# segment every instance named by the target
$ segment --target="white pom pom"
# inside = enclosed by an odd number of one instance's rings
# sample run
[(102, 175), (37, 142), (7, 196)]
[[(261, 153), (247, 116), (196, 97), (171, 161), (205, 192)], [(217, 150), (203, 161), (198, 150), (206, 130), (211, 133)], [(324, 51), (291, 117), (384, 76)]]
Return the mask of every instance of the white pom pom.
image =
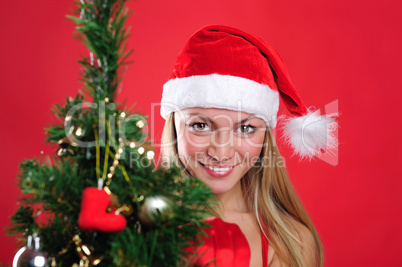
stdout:
[(325, 151), (332, 152), (330, 151), (338, 148), (338, 141), (333, 132), (337, 129), (338, 125), (334, 118), (338, 116), (337, 113), (324, 116), (321, 116), (319, 110), (316, 111), (310, 112), (305, 116), (286, 118), (282, 123), (283, 137), (288, 144), (293, 148), (295, 154), (297, 154), (302, 158), (312, 158), (316, 155)]

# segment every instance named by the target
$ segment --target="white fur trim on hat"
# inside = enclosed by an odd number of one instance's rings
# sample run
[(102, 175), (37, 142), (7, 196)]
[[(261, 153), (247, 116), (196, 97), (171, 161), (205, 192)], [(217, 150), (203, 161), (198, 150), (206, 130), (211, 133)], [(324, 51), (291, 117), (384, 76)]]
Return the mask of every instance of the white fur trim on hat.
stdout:
[(208, 75), (201, 75), (172, 79), (164, 84), (161, 105), (161, 115), (165, 119), (170, 113), (184, 109), (193, 107), (212, 108), (217, 108), (242, 111), (253, 114), (267, 122), (271, 128), (275, 128), (276, 124), (277, 113), (279, 108), (279, 93), (268, 86), (245, 78), (229, 75), (212, 74)]
[(304, 116), (287, 118), (282, 121), (283, 136), (285, 140), (301, 158), (306, 158), (310, 159), (319, 154), (325, 151), (337, 150), (338, 146), (338, 141), (334, 133), (338, 126), (338, 125), (334, 118), (339, 115), (336, 113), (324, 116), (321, 116), (319, 110), (315, 111), (311, 111)]

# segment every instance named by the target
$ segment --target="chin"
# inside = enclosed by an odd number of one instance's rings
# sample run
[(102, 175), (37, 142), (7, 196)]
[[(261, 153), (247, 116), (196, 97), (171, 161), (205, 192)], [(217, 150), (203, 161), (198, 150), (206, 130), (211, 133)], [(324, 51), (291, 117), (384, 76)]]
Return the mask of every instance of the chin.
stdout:
[(227, 192), (231, 191), (232, 188), (233, 190), (234, 185), (225, 184), (221, 184), (211, 183), (210, 181), (206, 181), (203, 179), (201, 179), (210, 189), (212, 193), (216, 195), (221, 194), (227, 193)]
[(229, 191), (228, 189), (222, 188), (218, 188), (210, 187), (212, 193), (216, 195), (225, 193)]
[(221, 178), (212, 177), (208, 175), (202, 171), (200, 172), (197, 171), (192, 173), (194, 174), (194, 177), (196, 177), (206, 184), (210, 189), (213, 194), (223, 194), (228, 192), (232, 190), (236, 185), (239, 181), (240, 179), (234, 177), (238, 177), (236, 176), (242, 177), (237, 174), (233, 173), (230, 176)]

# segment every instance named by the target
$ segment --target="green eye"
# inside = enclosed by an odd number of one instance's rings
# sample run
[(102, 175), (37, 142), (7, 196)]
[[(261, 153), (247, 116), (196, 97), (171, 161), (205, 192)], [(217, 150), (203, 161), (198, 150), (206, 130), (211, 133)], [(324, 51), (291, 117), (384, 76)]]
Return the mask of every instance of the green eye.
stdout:
[(247, 133), (249, 134), (255, 131), (255, 127), (254, 127), (250, 125), (243, 125), (239, 127), (239, 131), (242, 133)]
[(243, 125), (240, 127), (240, 131), (243, 133), (248, 133), (250, 130), (250, 126), (248, 125)]
[(199, 122), (195, 122), (197, 123), (193, 123), (189, 125), (192, 130), (200, 132), (204, 132), (209, 130), (209, 128), (207, 124), (205, 123)]

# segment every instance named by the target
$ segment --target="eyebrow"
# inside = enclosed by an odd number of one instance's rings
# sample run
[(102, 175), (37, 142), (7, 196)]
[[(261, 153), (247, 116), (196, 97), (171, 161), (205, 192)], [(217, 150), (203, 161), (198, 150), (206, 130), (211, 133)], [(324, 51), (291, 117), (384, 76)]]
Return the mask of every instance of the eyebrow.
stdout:
[(245, 119), (244, 119), (241, 121), (237, 123), (235, 123), (235, 125), (239, 125), (243, 124), (248, 121), (252, 119), (256, 118), (254, 115), (249, 117)]
[(206, 116), (202, 114), (198, 113), (190, 113), (187, 115), (193, 116), (197, 116), (206, 121), (209, 123), (214, 125), (214, 122), (211, 120)]
[[(198, 116), (203, 119), (209, 123), (214, 126), (216, 124), (213, 121), (203, 114), (199, 113), (190, 113), (187, 115), (194, 116)], [(248, 121), (252, 119), (254, 119), (259, 118), (254, 115), (252, 115), (249, 117), (244, 119), (239, 122), (234, 123), (235, 126), (243, 124)]]

